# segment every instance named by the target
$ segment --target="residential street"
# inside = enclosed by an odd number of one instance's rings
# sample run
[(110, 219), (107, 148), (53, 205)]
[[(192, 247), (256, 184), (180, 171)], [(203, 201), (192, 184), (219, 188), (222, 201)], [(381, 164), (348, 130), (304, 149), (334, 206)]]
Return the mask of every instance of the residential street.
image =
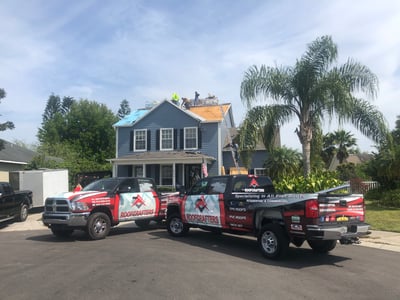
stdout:
[(2, 299), (164, 299), (336, 299), (400, 299), (400, 288), (398, 284), (400, 256), (397, 252), (356, 245), (350, 246), (339, 245), (330, 255), (316, 255), (306, 245), (299, 249), (291, 247), (287, 258), (282, 261), (271, 261), (261, 257), (254, 238), (242, 236), (217, 235), (199, 230), (191, 230), (189, 236), (173, 240), (163, 228), (154, 227), (149, 230), (138, 230), (134, 224), (125, 224), (114, 229), (105, 240), (88, 241), (82, 232), (75, 233), (71, 238), (62, 240), (53, 237), (50, 231), (44, 227), (21, 230), (8, 230), (24, 223), (15, 223), (0, 230), (0, 249), (2, 254), (0, 260), (0, 284)]

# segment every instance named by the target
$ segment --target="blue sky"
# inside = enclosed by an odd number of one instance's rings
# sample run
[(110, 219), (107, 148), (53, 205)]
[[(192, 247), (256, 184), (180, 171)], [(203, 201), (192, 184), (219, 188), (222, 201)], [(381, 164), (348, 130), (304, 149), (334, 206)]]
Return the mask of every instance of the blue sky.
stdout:
[[(209, 93), (217, 96), (221, 103), (232, 102), (236, 125), (240, 124), (246, 112), (245, 108), (240, 99), (240, 84), (247, 69), (253, 65), (292, 65), (304, 53), (307, 44), (322, 35), (331, 35), (340, 50), (338, 63), (342, 63), (350, 57), (368, 66), (380, 79), (379, 93), (373, 104), (384, 113), (390, 128), (394, 129), (396, 117), (400, 111), (400, 1), (341, 0), (299, 1), (216, 0), (149, 0), (145, 1), (121, 0), (106, 1), (92, 0), (79, 1), (21, 0), (1, 0), (0, 5), (0, 87), (6, 90), (7, 96), (0, 105), (0, 122), (13, 121), (17, 128), (0, 133), (0, 138), (10, 141), (22, 141), (28, 144), (38, 143), (36, 136), (48, 98), (52, 94), (96, 101), (107, 105), (113, 112), (117, 111), (122, 100), (127, 98), (132, 109), (143, 107), (146, 102), (161, 101), (176, 92), (182, 97), (194, 98), (194, 91), (200, 92), (200, 97), (206, 97)], [(296, 122), (282, 128), (282, 143), (289, 147), (300, 149), (300, 144), (294, 133)], [(350, 126), (345, 126), (344, 130), (353, 131), (361, 150), (370, 151), (373, 143), (359, 134)], [(337, 130), (338, 125), (325, 123), (325, 132)]]

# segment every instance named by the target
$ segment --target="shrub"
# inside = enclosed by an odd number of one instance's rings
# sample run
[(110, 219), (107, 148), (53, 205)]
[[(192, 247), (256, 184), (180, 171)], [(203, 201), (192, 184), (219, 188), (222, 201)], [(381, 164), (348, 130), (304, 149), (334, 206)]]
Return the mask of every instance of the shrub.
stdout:
[(337, 175), (336, 172), (326, 171), (321, 172), (313, 173), (306, 177), (301, 176), (297, 177), (286, 177), (279, 181), (274, 181), (275, 188), (277, 192), (286, 193), (311, 193), (339, 186), (344, 183), (341, 180), (337, 179)]

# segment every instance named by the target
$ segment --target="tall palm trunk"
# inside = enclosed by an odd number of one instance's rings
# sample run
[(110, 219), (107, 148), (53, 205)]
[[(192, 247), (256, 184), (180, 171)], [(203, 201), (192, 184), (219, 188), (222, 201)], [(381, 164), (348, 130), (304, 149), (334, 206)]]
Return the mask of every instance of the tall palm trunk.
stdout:
[(311, 172), (311, 161), (310, 159), (311, 155), (311, 151), (312, 129), (312, 125), (307, 124), (306, 122), (302, 122), (300, 125), (300, 130), (296, 130), (298, 136), (301, 144), (302, 144), (302, 152), (304, 167), (303, 165), (304, 175), (306, 178)]

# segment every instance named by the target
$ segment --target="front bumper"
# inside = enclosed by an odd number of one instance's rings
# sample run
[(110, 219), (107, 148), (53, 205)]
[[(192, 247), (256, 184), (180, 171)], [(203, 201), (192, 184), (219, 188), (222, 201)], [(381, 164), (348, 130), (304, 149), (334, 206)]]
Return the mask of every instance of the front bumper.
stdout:
[(315, 225), (307, 225), (307, 233), (308, 239), (323, 240), (350, 240), (364, 236), (370, 234), (370, 225), (365, 223), (357, 224), (340, 225), (325, 227), (327, 226)]
[(42, 216), (42, 220), (43, 224), (49, 227), (53, 225), (61, 226), (74, 227), (85, 227), (87, 223), (88, 215), (89, 217), (90, 212), (86, 212), (82, 213), (43, 213)]

